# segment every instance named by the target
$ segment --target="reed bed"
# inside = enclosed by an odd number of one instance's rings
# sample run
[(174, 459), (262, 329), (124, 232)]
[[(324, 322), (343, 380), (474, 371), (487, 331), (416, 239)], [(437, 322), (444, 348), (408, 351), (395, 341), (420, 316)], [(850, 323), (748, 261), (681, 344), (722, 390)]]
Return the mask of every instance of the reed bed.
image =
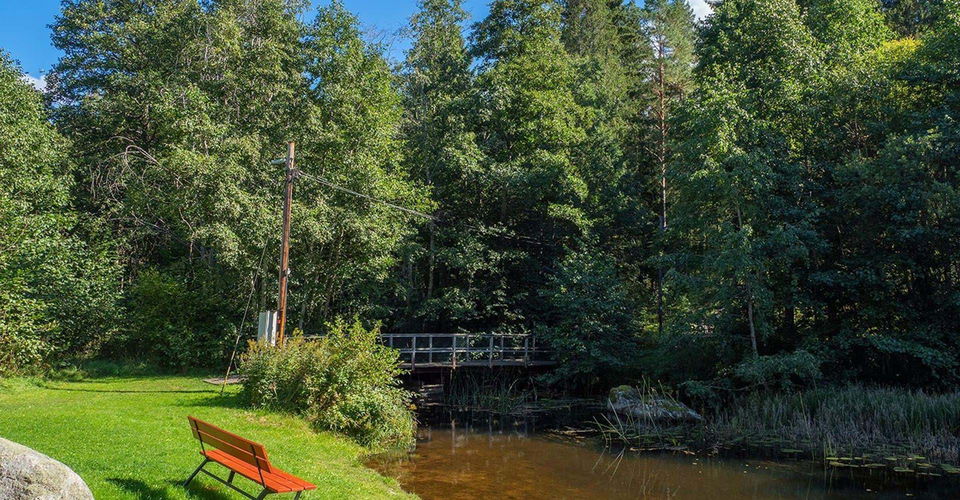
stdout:
[[(740, 450), (754, 449), (797, 458), (805, 457), (823, 461), (826, 465), (839, 468), (882, 468), (899, 473), (935, 476), (960, 472), (960, 392), (934, 394), (916, 390), (845, 385), (819, 388), (791, 393), (758, 393), (743, 397), (699, 423), (675, 423), (633, 418), (612, 413), (597, 419), (597, 427), (608, 443), (618, 442), (640, 450), (681, 450), (690, 448), (701, 451)], [(641, 390), (663, 398), (666, 394), (644, 385)]]
[(710, 419), (706, 426), (706, 435), (715, 442), (726, 444), (747, 443), (775, 439), (823, 456), (858, 456), (871, 453), (884, 454), (888, 457), (912, 456), (940, 463), (960, 463), (960, 392), (929, 394), (923, 391), (894, 388), (875, 388), (858, 385), (846, 385), (786, 394), (755, 394), (747, 397)]

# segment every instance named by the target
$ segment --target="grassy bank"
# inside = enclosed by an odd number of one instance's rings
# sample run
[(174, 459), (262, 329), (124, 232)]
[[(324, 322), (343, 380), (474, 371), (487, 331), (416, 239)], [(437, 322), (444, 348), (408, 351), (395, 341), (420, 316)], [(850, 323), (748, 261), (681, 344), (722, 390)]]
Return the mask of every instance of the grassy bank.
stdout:
[(897, 388), (877, 388), (849, 385), (819, 388), (790, 393), (758, 393), (740, 398), (713, 414), (707, 413), (702, 423), (675, 425), (611, 417), (599, 425), (607, 438), (643, 448), (692, 448), (700, 450), (754, 450), (822, 460), (830, 466), (845, 468), (883, 468), (906, 474), (940, 475), (960, 473), (960, 392), (937, 395)]
[[(300, 418), (242, 409), (237, 405), (236, 387), (229, 387), (224, 396), (219, 396), (219, 388), (202, 382), (198, 377), (165, 376), (103, 378), (73, 382), (48, 382), (30, 379), (0, 380), (0, 436), (33, 448), (67, 464), (83, 477), (98, 500), (119, 498), (168, 499), (232, 499), (240, 497), (211, 479), (200, 476), (187, 491), (179, 485), (199, 463), (197, 444), (190, 435), (185, 416), (194, 415), (264, 444), (277, 465), (318, 485), (318, 491), (308, 493), (305, 498), (377, 498), (406, 496), (394, 480), (381, 476), (359, 463), (364, 449), (345, 438), (331, 433), (316, 433)], [(257, 488), (253, 483), (241, 483), (251, 491)]]

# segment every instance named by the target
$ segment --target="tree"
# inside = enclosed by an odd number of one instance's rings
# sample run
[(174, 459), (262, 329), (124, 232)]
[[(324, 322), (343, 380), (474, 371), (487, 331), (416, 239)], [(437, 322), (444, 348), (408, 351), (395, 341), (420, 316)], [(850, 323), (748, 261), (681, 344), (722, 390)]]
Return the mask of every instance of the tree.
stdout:
[(482, 154), (478, 148), (470, 117), (475, 98), (470, 57), (461, 31), (466, 17), (459, 0), (424, 0), (410, 22), (414, 40), (402, 70), (405, 117), (404, 128), (407, 150), (405, 161), (411, 174), (420, 182), (429, 187), (436, 207), (433, 213), (435, 220), (426, 225), (410, 260), (422, 255), (418, 268), (426, 268), (425, 273), (408, 272), (407, 300), (401, 311), (403, 328), (460, 328), (470, 323), (474, 305), (485, 299), (473, 293), (470, 269), (485, 266), (469, 249), (478, 236), (472, 228), (483, 221), (474, 214), (472, 202), (481, 194), (486, 182), (480, 169)]
[(960, 8), (956, 2), (949, 2), (938, 25), (919, 44), (910, 40), (886, 43), (868, 55), (863, 65), (848, 78), (871, 83), (873, 98), (864, 102), (869, 145), (848, 157), (838, 168), (837, 208), (850, 226), (840, 238), (835, 267), (826, 284), (838, 292), (827, 297), (832, 319), (840, 326), (832, 329), (830, 355), (838, 365), (855, 366), (850, 375), (865, 379), (943, 385), (955, 384), (958, 348), (955, 338), (959, 304), (955, 292), (958, 275), (956, 258), (960, 224), (958, 161), (960, 157), (960, 129), (953, 118), (960, 109), (957, 74)]
[(22, 71), (4, 53), (0, 52), (0, 372), (27, 367), (54, 357), (81, 356), (94, 352), (116, 332), (117, 268), (108, 240), (87, 244), (83, 237), (102, 237), (96, 221), (85, 218), (72, 208), (71, 199), (73, 165), (69, 159), (70, 145), (50, 124), (39, 93), (22, 80)]
[[(122, 244), (126, 276), (134, 298), (153, 298), (130, 301), (132, 323), (126, 347), (154, 353), (172, 365), (217, 361), (229, 345), (254, 283), (255, 307), (262, 310), (274, 305), (275, 248), (279, 223), (281, 169), (268, 163), (282, 153), (285, 140), (298, 139), (302, 170), (381, 198), (406, 200), (413, 194), (400, 166), (398, 134), (400, 103), (390, 71), (377, 50), (361, 41), (355, 21), (337, 2), (321, 10), (316, 22), (308, 26), (298, 20), (301, 5), (281, 0), (202, 3), (188, 1), (102, 2), (68, 1), (54, 28), (54, 43), (65, 53), (52, 75), (58, 126), (79, 145), (85, 206), (108, 220)], [(410, 222), (384, 207), (333, 191), (308, 177), (300, 178), (295, 196), (291, 294), (291, 324), (316, 329), (333, 316), (375, 310), (398, 246)]]
[[(775, 315), (779, 310), (791, 311), (797, 299), (797, 279), (804, 271), (810, 252), (821, 244), (810, 222), (815, 211), (805, 192), (802, 163), (792, 145), (803, 129), (795, 110), (800, 109), (804, 90), (815, 81), (814, 69), (820, 57), (817, 46), (793, 0), (729, 0), (717, 6), (702, 34), (698, 72), (701, 82), (695, 101), (686, 104), (679, 136), (683, 137), (672, 176), (677, 188), (673, 233), (674, 280), (686, 294), (688, 312), (672, 325), (680, 330), (748, 339), (744, 347), (753, 356), (758, 356), (776, 330)], [(782, 326), (790, 330), (790, 318)]]
[[(644, 3), (642, 14), (643, 29), (645, 41), (653, 48), (653, 56), (647, 70), (652, 84), (650, 88), (653, 102), (649, 107), (650, 131), (646, 134), (653, 142), (650, 153), (658, 175), (658, 223), (661, 234), (667, 230), (668, 186), (668, 166), (672, 160), (671, 141), (669, 132), (674, 110), (693, 87), (694, 49), (694, 16), (689, 4), (683, 0), (653, 0)], [(657, 269), (657, 321), (659, 333), (663, 334), (664, 320), (664, 270), (662, 262)]]
[(489, 16), (477, 25), (472, 39), (473, 53), (480, 58), (479, 91), (479, 143), (488, 160), (485, 173), (490, 187), (474, 205), (474, 210), (483, 217), (488, 258), (493, 264), (484, 280), (491, 285), (484, 296), (496, 301), (491, 323), (526, 328), (541, 305), (539, 297), (530, 292), (541, 288), (549, 270), (586, 235), (590, 222), (583, 208), (590, 191), (579, 164), (573, 161), (576, 149), (584, 141), (583, 112), (572, 90), (576, 75), (572, 61), (564, 49), (561, 37), (561, 8), (554, 1), (504, 0), (492, 3)]
[[(304, 171), (357, 192), (416, 209), (429, 209), (428, 194), (411, 181), (403, 161), (401, 140), (402, 102), (396, 87), (396, 81), (379, 49), (363, 41), (357, 18), (336, 1), (320, 10), (306, 33), (303, 48), (306, 57), (305, 72), (308, 88), (298, 135), (305, 138), (300, 164)], [(294, 218), (298, 222), (292, 241), (300, 267), (291, 289), (292, 307), (299, 311), (299, 324), (316, 329), (340, 316), (364, 315), (369, 318), (385, 318), (389, 313), (385, 306), (390, 295), (391, 271), (397, 268), (400, 249), (413, 234), (415, 223), (407, 213), (340, 191), (334, 191), (307, 176), (298, 186)]]
[(926, 32), (936, 24), (938, 15), (945, 3), (941, 0), (882, 0), (881, 5), (885, 15), (887, 25), (899, 35), (905, 37), (916, 37)]
[(576, 252), (568, 255), (560, 262), (558, 271), (550, 275), (543, 291), (550, 306), (539, 332), (556, 351), (558, 367), (548, 378), (554, 381), (562, 381), (570, 385), (590, 388), (601, 382), (612, 384), (635, 371), (634, 365), (638, 351), (638, 340), (630, 298), (619, 277), (614, 263), (604, 256), (589, 252)]

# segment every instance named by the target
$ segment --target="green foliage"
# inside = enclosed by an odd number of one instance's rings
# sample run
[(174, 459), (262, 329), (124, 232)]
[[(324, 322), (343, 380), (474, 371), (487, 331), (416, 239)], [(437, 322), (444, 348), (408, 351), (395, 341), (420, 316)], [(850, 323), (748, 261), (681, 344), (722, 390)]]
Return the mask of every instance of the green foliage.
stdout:
[(149, 358), (162, 366), (183, 369), (191, 367), (219, 367), (232, 344), (221, 332), (231, 330), (231, 321), (222, 314), (226, 307), (215, 298), (208, 297), (196, 290), (188, 289), (189, 283), (175, 275), (166, 274), (153, 270), (143, 270), (127, 295), (129, 300), (137, 305), (130, 307), (129, 330), (137, 333), (119, 336), (107, 349), (107, 353), (123, 358), (125, 349), (142, 354), (138, 358)]
[[(815, 378), (820, 361), (832, 377), (865, 380), (953, 384), (955, 314), (955, 262), (945, 256), (954, 255), (956, 180), (950, 165), (956, 126), (950, 117), (950, 75), (938, 82), (937, 69), (956, 56), (948, 55), (952, 25), (943, 24), (922, 40), (893, 40), (874, 4), (854, 0), (801, 2), (770, 0), (732, 0), (721, 3), (704, 28), (700, 39), (699, 91), (676, 122), (681, 131), (674, 181), (678, 200), (672, 207), (674, 233), (667, 239), (672, 267), (668, 277), (683, 299), (670, 324), (676, 335), (716, 348), (716, 356), (698, 356), (699, 369), (684, 368), (681, 372), (703, 380), (729, 376), (731, 386), (785, 385)], [(661, 372), (670, 373), (669, 349), (656, 349), (654, 361)], [(936, 51), (936, 63), (923, 54)], [(681, 352), (709, 352), (692, 348)]]
[(280, 409), (304, 415), (316, 428), (347, 434), (363, 445), (380, 447), (407, 446), (413, 442), (414, 421), (409, 407), (411, 394), (398, 387), (395, 377), (400, 373), (398, 353), (378, 342), (379, 328), (366, 329), (358, 322), (348, 324), (339, 320), (330, 325), (327, 334), (312, 342), (293, 336), (281, 348), (253, 342), (241, 362), (240, 371), (243, 377), (243, 399), (256, 408)]
[(748, 359), (733, 368), (733, 375), (749, 387), (759, 387), (775, 390), (789, 390), (799, 386), (809, 385), (821, 376), (820, 361), (811, 354), (805, 351), (800, 350), (792, 353), (757, 357)]
[[(960, 183), (959, 5), (956, 0), (723, 0), (699, 26), (683, 1), (497, 0), (467, 34), (461, 0), (423, 0), (410, 23), (413, 43), (403, 63), (393, 70), (379, 47), (364, 40), (358, 20), (337, 0), (320, 8), (309, 22), (308, 4), (283, 0), (205, 2), (68, 0), (53, 27), (53, 42), (64, 54), (48, 79), (51, 126), (38, 94), (21, 82), (19, 70), (4, 59), (0, 81), (0, 366), (24, 365), (97, 352), (156, 361), (179, 368), (223, 361), (246, 311), (266, 310), (274, 304), (280, 168), (270, 164), (289, 139), (297, 139), (299, 175), (294, 193), (289, 324), (316, 332), (332, 317), (358, 315), (402, 330), (540, 332), (555, 348), (560, 367), (551, 378), (572, 386), (640, 372), (718, 394), (758, 386), (785, 388), (823, 377), (949, 387), (959, 383)], [(361, 193), (433, 214), (428, 223), (364, 197), (328, 188), (316, 176)], [(355, 415), (388, 412), (390, 398), (344, 409), (324, 426), (338, 428)]]
[(582, 167), (574, 161), (575, 151), (586, 137), (582, 121), (585, 110), (578, 104), (572, 88), (576, 77), (574, 63), (564, 49), (561, 36), (561, 7), (554, 1), (523, 0), (494, 2), (489, 16), (478, 24), (473, 35), (473, 53), (481, 59), (481, 71), (477, 83), (481, 97), (487, 103), (478, 123), (481, 149), (489, 160), (485, 172), (492, 188), (484, 192), (480, 207), (483, 225), (497, 232), (497, 238), (488, 238), (487, 245), (495, 262), (493, 272), (495, 288), (489, 292), (492, 297), (503, 297), (498, 322), (528, 328), (535, 306), (530, 291), (545, 279), (544, 267), (551, 267), (586, 234), (591, 222), (583, 209), (589, 190)]
[(911, 37), (920, 35), (933, 28), (945, 4), (949, 3), (941, 0), (881, 0), (881, 4), (885, 19), (889, 27), (901, 36)]
[[(127, 346), (178, 364), (223, 361), (221, 346), (232, 338), (253, 287), (255, 311), (273, 304), (277, 265), (274, 252), (282, 194), (278, 184), (283, 172), (268, 162), (283, 154), (285, 140), (298, 140), (298, 165), (305, 172), (371, 195), (419, 207), (426, 197), (412, 188), (400, 164), (399, 122), (402, 111), (393, 76), (377, 48), (362, 41), (357, 21), (336, 2), (319, 10), (313, 23), (300, 22), (301, 5), (287, 1), (190, 3), (152, 0), (145, 3), (82, 1), (67, 2), (54, 27), (54, 42), (65, 54), (50, 76), (58, 126), (76, 143), (83, 190), (79, 199), (86, 209), (107, 219), (114, 235), (122, 241), (124, 274), (133, 295), (147, 294), (161, 303), (127, 300), (132, 317)], [(294, 272), (290, 284), (290, 323), (317, 329), (334, 314), (384, 314), (378, 307), (390, 290), (384, 287), (400, 244), (413, 229), (406, 215), (327, 188), (305, 175), (297, 180), (292, 238)], [(172, 356), (182, 338), (190, 337), (183, 352)]]
[(42, 96), (22, 80), (19, 68), (0, 52), (0, 373), (29, 367), (46, 360), (52, 355), (84, 355), (95, 349), (116, 331), (117, 269), (110, 254), (109, 239), (86, 243), (83, 236), (102, 237), (95, 222), (75, 212), (70, 203), (72, 165), (66, 156), (70, 146), (51, 125), (42, 104)]
[(637, 339), (627, 296), (612, 262), (603, 256), (584, 252), (569, 255), (560, 265), (560, 270), (549, 279), (547, 285), (541, 292), (550, 308), (550, 313), (536, 332), (556, 351), (559, 366), (550, 377), (554, 380), (573, 381), (589, 387), (600, 380), (612, 381), (628, 372), (637, 353)]
[(396, 323), (399, 328), (445, 330), (465, 327), (488, 317), (489, 310), (483, 306), (491, 298), (470, 285), (474, 276), (491, 266), (474, 229), (465, 226), (481, 223), (472, 205), (490, 185), (480, 166), (483, 156), (479, 149), (469, 115), (476, 96), (473, 76), (470, 71), (470, 59), (462, 33), (466, 16), (459, 1), (424, 0), (419, 12), (411, 18), (410, 27), (414, 40), (401, 71), (402, 93), (404, 104), (405, 163), (412, 176), (429, 189), (435, 205), (433, 214), (440, 219), (425, 225), (403, 254), (405, 271), (399, 278), (403, 302), (397, 305)]

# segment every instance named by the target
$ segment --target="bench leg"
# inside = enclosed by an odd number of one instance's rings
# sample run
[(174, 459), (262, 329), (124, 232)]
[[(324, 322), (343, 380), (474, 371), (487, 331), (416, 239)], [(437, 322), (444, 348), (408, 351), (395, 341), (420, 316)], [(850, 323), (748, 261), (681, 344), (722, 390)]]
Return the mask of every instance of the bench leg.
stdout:
[(189, 477), (182, 486), (187, 487), (189, 484), (203, 468), (209, 461), (209, 459), (205, 459)]
[(235, 475), (235, 471), (233, 471), (231, 470), (227, 480), (228, 483), (232, 483), (232, 481)]
[(266, 489), (264, 489), (257, 498), (256, 500), (263, 500), (269, 493), (270, 492)]
[(295, 496), (293, 500), (298, 500), (300, 497), (302, 493), (302, 491), (298, 491)]

